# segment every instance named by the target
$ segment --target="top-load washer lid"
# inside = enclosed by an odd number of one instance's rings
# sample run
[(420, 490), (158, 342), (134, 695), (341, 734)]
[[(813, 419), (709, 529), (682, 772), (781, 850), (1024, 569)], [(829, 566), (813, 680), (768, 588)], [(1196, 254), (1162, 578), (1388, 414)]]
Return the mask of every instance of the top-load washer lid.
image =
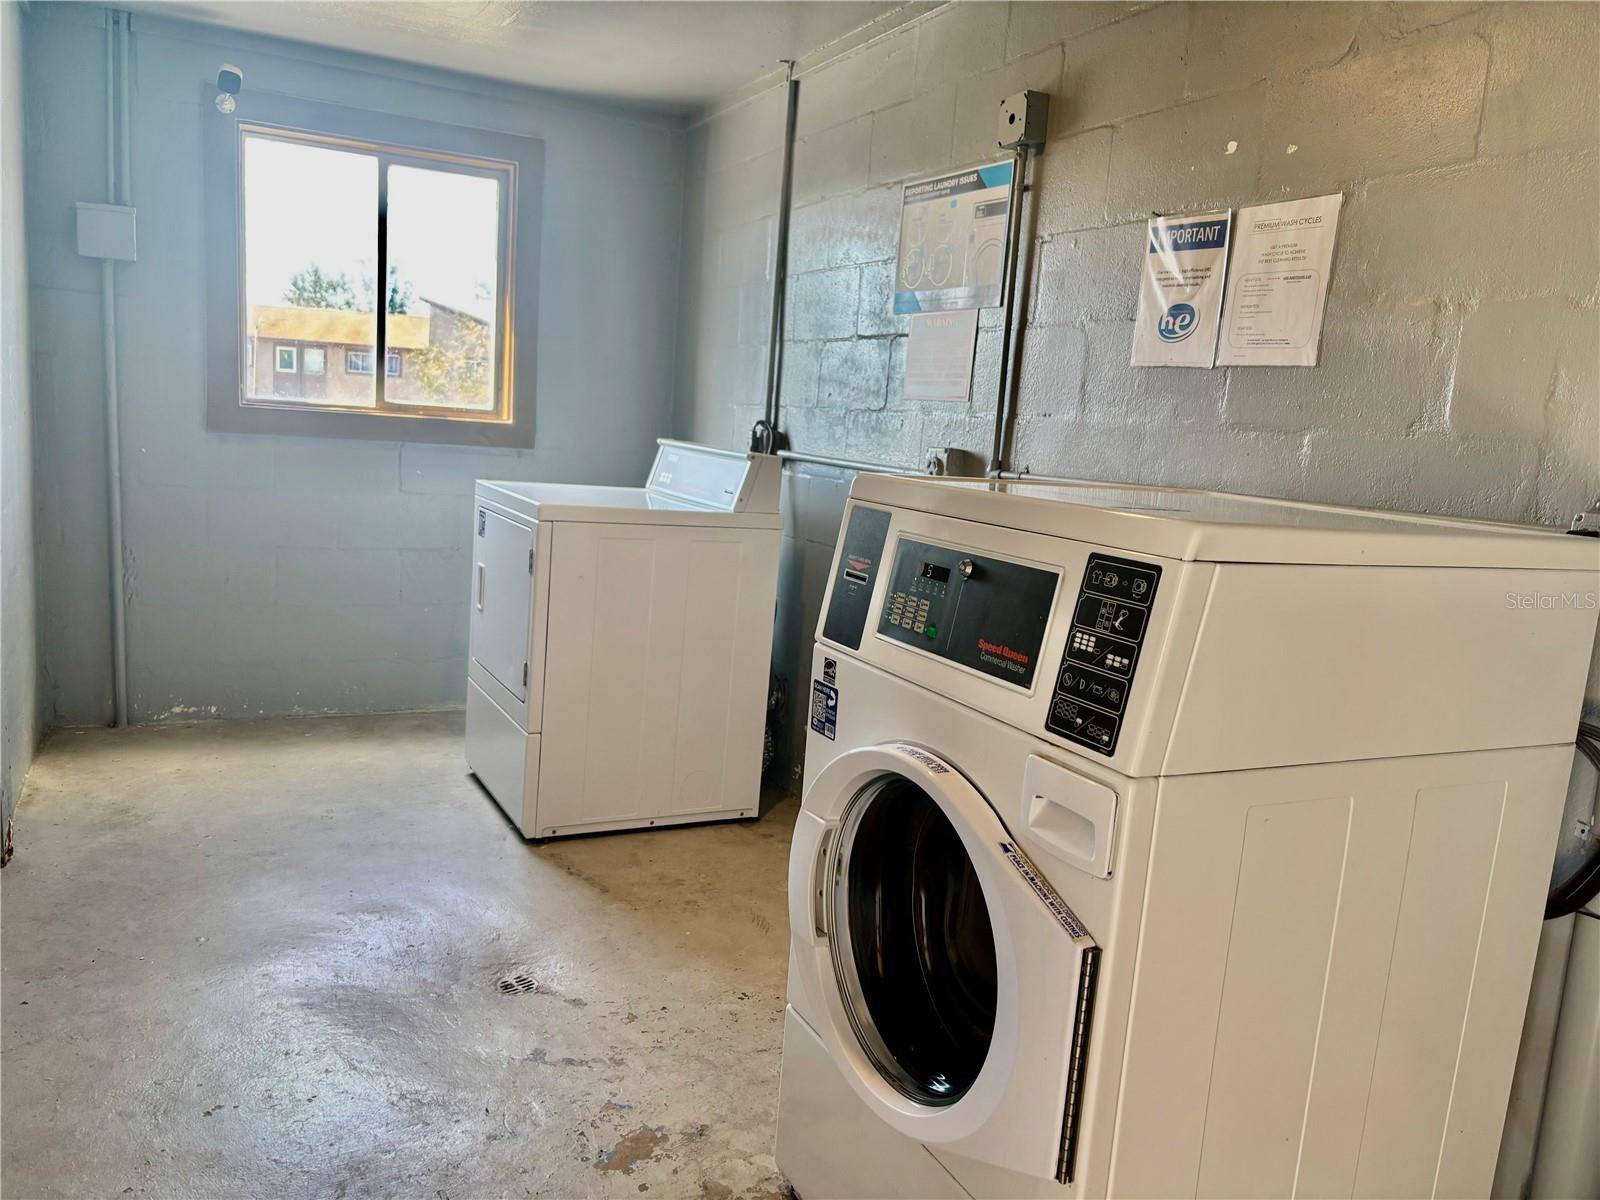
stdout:
[(1340, 565), (1508, 567), (1544, 569), (1600, 569), (1600, 539), (1572, 536), (1549, 528), (1363, 509), (1199, 490), (1093, 483), (909, 477), (859, 474), (851, 497), (866, 503), (911, 509), (1179, 560)]
[(478, 480), (477, 493), (533, 520), (566, 520), (636, 524), (715, 525), (760, 528), (779, 528), (778, 497), (781, 464), (777, 457), (748, 452), (729, 451), (659, 438), (657, 454), (645, 488), (491, 480)]

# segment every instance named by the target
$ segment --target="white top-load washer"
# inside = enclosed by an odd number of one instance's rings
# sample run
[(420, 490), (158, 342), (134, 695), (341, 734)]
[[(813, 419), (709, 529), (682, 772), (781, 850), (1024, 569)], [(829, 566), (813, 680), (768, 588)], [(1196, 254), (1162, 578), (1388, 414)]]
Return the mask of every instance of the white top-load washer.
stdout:
[(645, 488), (479, 480), (476, 489), (466, 740), (468, 765), (526, 838), (756, 816), (758, 807), (781, 523), (778, 507), (781, 462), (773, 456), (728, 451), (662, 439)]
[(790, 864), (791, 961), (776, 1161), (806, 1200), (843, 1197), (1486, 1195), (1493, 1175), (1595, 629), (1600, 541), (1541, 530), (1182, 490), (859, 476), (853, 487), (814, 652), (804, 794)]

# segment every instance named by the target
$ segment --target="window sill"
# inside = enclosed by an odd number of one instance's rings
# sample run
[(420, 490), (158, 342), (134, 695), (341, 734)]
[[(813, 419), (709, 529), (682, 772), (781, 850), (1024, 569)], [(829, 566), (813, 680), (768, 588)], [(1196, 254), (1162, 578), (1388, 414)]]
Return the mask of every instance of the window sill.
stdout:
[(207, 406), (206, 429), (215, 432), (307, 437), (334, 437), (412, 443), (425, 443), (527, 449), (534, 445), (531, 405), (521, 406), (517, 418), (509, 422), (380, 412), (333, 411), (241, 404), (232, 396), (211, 398)]

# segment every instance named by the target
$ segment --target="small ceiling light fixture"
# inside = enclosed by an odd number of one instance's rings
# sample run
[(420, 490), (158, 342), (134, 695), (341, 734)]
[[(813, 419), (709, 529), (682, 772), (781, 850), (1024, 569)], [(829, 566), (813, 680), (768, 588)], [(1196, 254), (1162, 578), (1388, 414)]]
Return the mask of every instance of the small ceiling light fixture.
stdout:
[(243, 71), (232, 63), (225, 63), (218, 69), (217, 80), (218, 94), (215, 99), (215, 105), (218, 111), (224, 114), (233, 113), (236, 107), (236, 96), (243, 88)]

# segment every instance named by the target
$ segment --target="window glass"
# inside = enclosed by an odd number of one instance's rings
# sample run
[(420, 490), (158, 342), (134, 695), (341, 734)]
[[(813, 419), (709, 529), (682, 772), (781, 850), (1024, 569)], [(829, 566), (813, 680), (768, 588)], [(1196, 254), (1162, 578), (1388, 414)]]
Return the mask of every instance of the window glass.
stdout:
[[(378, 158), (373, 154), (250, 134), (243, 139), (245, 339), (302, 342), (374, 352), (377, 344), (375, 266), (377, 259)], [(311, 395), (292, 361), (286, 368), (281, 348), (269, 373), (253, 368), (245, 381), (244, 398), (352, 407), (374, 407), (377, 398), (370, 371), (328, 380)], [(245, 360), (261, 363), (268, 357), (252, 353)]]
[(325, 349), (321, 347), (306, 347), (303, 351), (303, 370), (306, 374), (321, 375), (325, 373)]
[(395, 381), (385, 391), (386, 403), (493, 412), (498, 402), (491, 365), (496, 359), (496, 303), (502, 289), (500, 274), (500, 181), (497, 177), (393, 164), (388, 166), (388, 254), (391, 277), (390, 300), (386, 320), (391, 357), (388, 374)]
[(297, 353), (296, 348), (292, 346), (277, 346), (276, 351), (276, 358), (275, 371), (282, 373), (294, 373), (298, 367), (296, 359)]

